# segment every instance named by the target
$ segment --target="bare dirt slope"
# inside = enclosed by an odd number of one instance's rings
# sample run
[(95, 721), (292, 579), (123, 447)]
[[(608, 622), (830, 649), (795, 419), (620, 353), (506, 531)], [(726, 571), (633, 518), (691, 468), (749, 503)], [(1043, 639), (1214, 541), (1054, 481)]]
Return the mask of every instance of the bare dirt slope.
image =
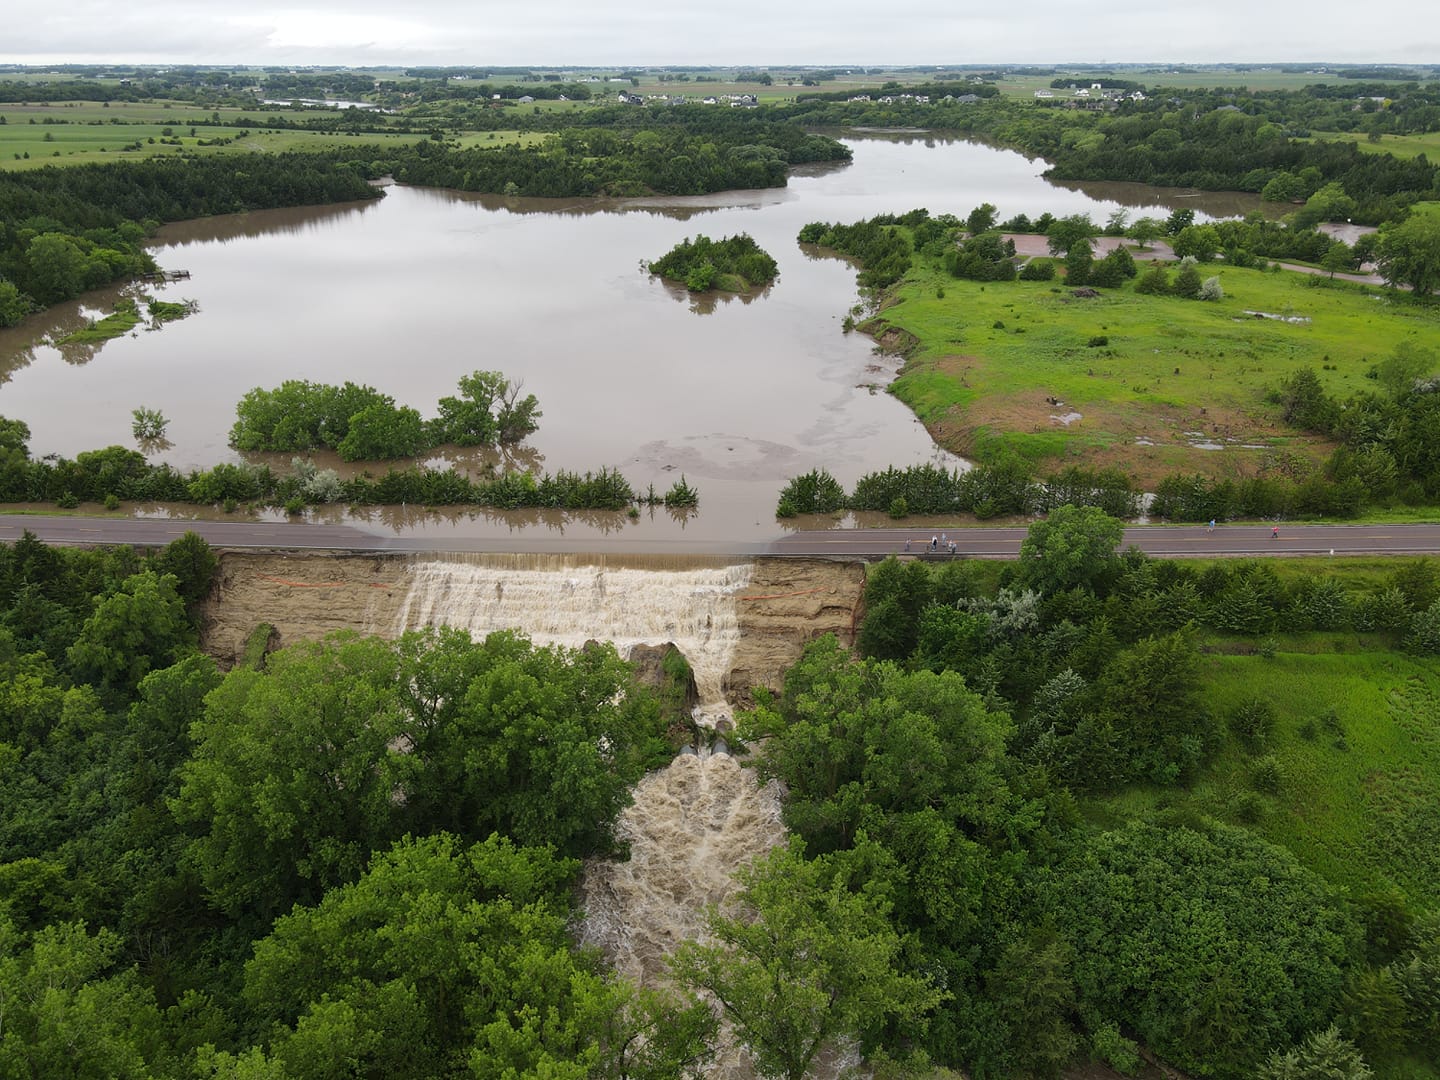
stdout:
[[(223, 664), (233, 663), (243, 652), (247, 638), (259, 623), (269, 623), (276, 629), (275, 647), (318, 638), (339, 629), (385, 635), (393, 634), (411, 582), (410, 557), (313, 553), (289, 554), (222, 552), (219, 582), (205, 610), (204, 647)], [(833, 632), (847, 648), (853, 642), (864, 578), (862, 564), (800, 559), (759, 559), (754, 562), (751, 584), (737, 596), (742, 636), (724, 687), (733, 704), (749, 705), (751, 686), (762, 685), (778, 689), (785, 669), (795, 662), (807, 640)]]

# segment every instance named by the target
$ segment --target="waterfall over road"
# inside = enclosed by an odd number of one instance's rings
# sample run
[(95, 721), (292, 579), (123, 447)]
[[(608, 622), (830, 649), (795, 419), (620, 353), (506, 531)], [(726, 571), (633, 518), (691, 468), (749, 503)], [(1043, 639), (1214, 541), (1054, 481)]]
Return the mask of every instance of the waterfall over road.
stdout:
[(704, 717), (729, 713), (722, 691), (739, 635), (736, 595), (751, 582), (752, 565), (643, 557), (476, 554), (414, 559), (410, 566), (412, 582), (400, 610), (397, 631), (440, 624), (466, 629), (477, 639), (496, 629), (519, 629), (538, 644), (558, 644), (578, 649), (591, 639), (612, 642), (624, 657), (634, 645), (674, 643), (684, 654), (693, 671)]

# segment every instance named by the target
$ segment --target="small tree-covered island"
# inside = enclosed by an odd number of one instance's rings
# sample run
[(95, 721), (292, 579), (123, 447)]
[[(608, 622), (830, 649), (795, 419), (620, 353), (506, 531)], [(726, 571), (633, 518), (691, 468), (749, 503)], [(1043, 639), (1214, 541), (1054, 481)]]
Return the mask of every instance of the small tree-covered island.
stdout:
[(651, 273), (684, 285), (690, 292), (703, 292), (713, 290), (729, 292), (745, 292), (768, 285), (776, 279), (778, 270), (775, 260), (746, 233), (714, 241), (701, 233), (692, 241), (687, 237), (662, 258), (648, 264)]

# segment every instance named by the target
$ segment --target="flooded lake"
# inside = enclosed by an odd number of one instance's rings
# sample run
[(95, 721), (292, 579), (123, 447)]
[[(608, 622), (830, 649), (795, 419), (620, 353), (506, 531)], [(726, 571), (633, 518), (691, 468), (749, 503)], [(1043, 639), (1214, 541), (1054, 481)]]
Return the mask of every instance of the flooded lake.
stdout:
[[(895, 366), (860, 335), (841, 333), (841, 321), (858, 299), (853, 269), (842, 260), (810, 257), (795, 242), (800, 226), (815, 220), (846, 222), (916, 207), (963, 216), (982, 201), (995, 203), (1000, 215), (1086, 212), (1099, 222), (1121, 204), (1160, 216), (1178, 205), (1226, 216), (1256, 207), (1259, 199), (1227, 193), (1200, 196), (1133, 185), (1052, 185), (1040, 177), (1044, 162), (971, 142), (904, 135), (852, 138), (853, 164), (798, 169), (785, 189), (625, 201), (516, 199), (394, 186), (373, 203), (226, 216), (164, 227), (153, 248), (160, 265), (192, 277), (146, 290), (169, 300), (194, 299), (200, 311), (181, 322), (81, 349), (46, 344), (110, 305), (118, 291), (93, 294), (0, 334), (0, 413), (30, 424), (32, 454), (73, 454), (115, 443), (133, 447), (130, 411), (144, 405), (169, 417), (168, 448), (150, 455), (185, 469), (243, 457), (226, 445), (235, 405), (247, 390), (292, 379), (368, 383), (428, 416), (461, 376), (476, 369), (501, 370), (539, 398), (544, 417), (515, 460), (552, 471), (618, 467), (637, 490), (665, 490), (682, 473), (701, 495), (699, 515), (683, 523), (662, 512), (626, 518), (376, 513), (366, 520), (376, 529), (501, 534), (534, 527), (579, 536), (620, 533), (638, 542), (755, 541), (779, 531), (772, 514), (779, 489), (788, 477), (824, 465), (845, 483), (886, 465), (948, 460), (906, 408), (883, 392)], [(755, 298), (693, 297), (646, 274), (642, 264), (701, 231), (717, 239), (744, 230), (779, 261), (778, 282)]]

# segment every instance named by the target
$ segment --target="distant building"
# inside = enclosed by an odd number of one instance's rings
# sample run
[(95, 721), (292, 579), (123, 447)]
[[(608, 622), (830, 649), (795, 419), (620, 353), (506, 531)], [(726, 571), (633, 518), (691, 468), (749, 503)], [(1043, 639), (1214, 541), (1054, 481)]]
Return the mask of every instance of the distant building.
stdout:
[(517, 102), (523, 104), (533, 103), (536, 99), (532, 96), (528, 95), (523, 95), (517, 99)]
[(1049, 89), (1039, 89), (1034, 92), (1034, 97), (1037, 99), (1052, 99), (1054, 96), (1053, 92)]

